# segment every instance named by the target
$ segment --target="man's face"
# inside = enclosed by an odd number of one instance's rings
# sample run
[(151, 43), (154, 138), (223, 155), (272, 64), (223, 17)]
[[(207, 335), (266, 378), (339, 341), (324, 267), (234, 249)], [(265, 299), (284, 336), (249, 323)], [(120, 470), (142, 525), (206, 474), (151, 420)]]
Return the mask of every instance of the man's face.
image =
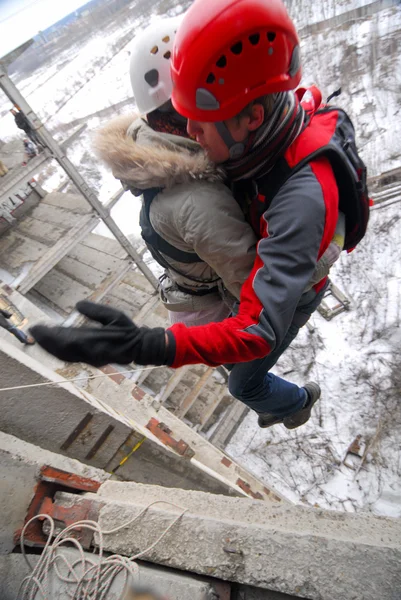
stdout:
[[(210, 160), (218, 164), (223, 163), (229, 159), (229, 149), (223, 140), (213, 122), (201, 122), (188, 119), (187, 126), (188, 134), (192, 137), (200, 144), (207, 154)], [(247, 138), (250, 132), (254, 131), (262, 125), (264, 120), (264, 109), (261, 104), (255, 103), (250, 110), (248, 115), (239, 118), (235, 117), (225, 121), (225, 124), (229, 130), (232, 137), (235, 142), (244, 142)]]
[[(187, 126), (188, 134), (196, 139), (196, 141), (200, 144), (207, 154), (210, 160), (218, 164), (229, 160), (229, 149), (221, 137), (214, 123), (212, 122), (199, 122), (188, 119)], [(243, 142), (249, 134), (249, 117), (242, 117), (239, 121), (236, 117), (224, 122), (228, 128), (233, 139), (237, 142)]]

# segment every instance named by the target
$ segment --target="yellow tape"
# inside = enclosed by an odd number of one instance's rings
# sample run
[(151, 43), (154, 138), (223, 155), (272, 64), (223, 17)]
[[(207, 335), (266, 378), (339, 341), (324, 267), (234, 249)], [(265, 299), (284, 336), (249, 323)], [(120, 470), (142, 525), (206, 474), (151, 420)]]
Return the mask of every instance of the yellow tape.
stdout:
[(111, 471), (111, 474), (114, 474), (117, 469), (118, 469), (125, 464), (125, 463), (135, 451), (137, 451), (139, 448), (147, 438), (144, 436), (132, 449), (120, 462), (118, 466), (117, 466), (115, 470)]

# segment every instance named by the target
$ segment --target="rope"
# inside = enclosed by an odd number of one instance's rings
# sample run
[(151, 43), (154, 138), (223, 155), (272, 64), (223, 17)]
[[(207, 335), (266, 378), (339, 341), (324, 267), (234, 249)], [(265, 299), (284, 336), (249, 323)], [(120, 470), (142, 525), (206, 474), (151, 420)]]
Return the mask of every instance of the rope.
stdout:
[(140, 372), (150, 370), (161, 368), (165, 365), (160, 366), (156, 366), (148, 367), (141, 369), (122, 371), (118, 371), (106, 374), (68, 379), (61, 381), (56, 382), (52, 381), (36, 384), (30, 384), (12, 387), (0, 388), (0, 392), (29, 388), (45, 386), (52, 385), (60, 385), (69, 383), (77, 381), (85, 381), (103, 377), (109, 377), (113, 375), (120, 375), (128, 373)]
[[(137, 516), (122, 524), (110, 530), (103, 530), (96, 521), (86, 520), (80, 521), (63, 529), (55, 538), (51, 545), (51, 540), (54, 536), (55, 528), (55, 523), (52, 517), (46, 514), (36, 515), (25, 524), (20, 537), (21, 552), (31, 572), (22, 582), (18, 591), (17, 600), (51, 600), (50, 592), (51, 574), (68, 587), (68, 597), (72, 600), (107, 600), (107, 595), (113, 583), (118, 576), (123, 575), (119, 583), (123, 583), (121, 594), (118, 598), (114, 595), (115, 600), (123, 600), (130, 586), (139, 581), (139, 569), (135, 561), (153, 550), (188, 510), (175, 504), (165, 501), (155, 501), (144, 508)], [(153, 544), (144, 550), (130, 557), (125, 557), (118, 554), (104, 557), (104, 536), (114, 534), (137, 521), (155, 504), (168, 504), (182, 511), (166, 528)], [(34, 568), (30, 562), (25, 551), (24, 539), (26, 530), (33, 521), (46, 519), (50, 525), (50, 529), (46, 543), (39, 560)], [(92, 560), (86, 556), (80, 542), (71, 536), (71, 532), (77, 530), (81, 532), (86, 529), (93, 532), (99, 537), (96, 543), (99, 561)], [(61, 552), (57, 552), (62, 546), (71, 547), (72, 544), (77, 551), (77, 557), (72, 563)]]

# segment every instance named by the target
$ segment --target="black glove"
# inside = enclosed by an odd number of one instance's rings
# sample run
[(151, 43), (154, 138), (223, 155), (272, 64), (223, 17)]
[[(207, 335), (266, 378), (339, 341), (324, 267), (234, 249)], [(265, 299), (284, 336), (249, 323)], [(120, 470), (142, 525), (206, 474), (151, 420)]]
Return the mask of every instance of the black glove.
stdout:
[(159, 328), (138, 327), (122, 312), (108, 306), (86, 301), (77, 302), (76, 308), (80, 313), (93, 320), (101, 323), (102, 327), (67, 327), (38, 325), (31, 328), (30, 332), (37, 342), (47, 351), (62, 360), (69, 362), (83, 362), (98, 367), (111, 363), (127, 364), (132, 361), (140, 365), (152, 364), (157, 365), (172, 364), (175, 353), (174, 337), (169, 335), (169, 343), (167, 348), (165, 329)]
[(8, 311), (1, 309), (0, 310), (0, 314), (7, 319), (10, 319), (12, 317), (12, 313), (8, 312)]

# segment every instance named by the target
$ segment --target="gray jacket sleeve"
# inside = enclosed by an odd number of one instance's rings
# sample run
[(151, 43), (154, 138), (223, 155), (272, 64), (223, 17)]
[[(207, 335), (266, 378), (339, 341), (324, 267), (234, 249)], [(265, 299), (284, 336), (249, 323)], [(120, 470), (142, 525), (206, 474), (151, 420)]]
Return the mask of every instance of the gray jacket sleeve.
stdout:
[(269, 344), (272, 350), (281, 343), (290, 325), (298, 303), (315, 270), (324, 230), (326, 209), (321, 187), (309, 165), (293, 177), (281, 188), (264, 216), (268, 234), (258, 244), (258, 255), (260, 259), (260, 269), (256, 272), (253, 282), (253, 290), (263, 306), (257, 325), (250, 327), (248, 331), (264, 338)]
[(222, 280), (225, 286), (238, 300), (241, 288), (251, 272), (256, 254), (256, 237), (251, 227), (246, 221), (241, 209), (226, 186), (213, 184), (194, 185), (194, 187), (178, 216), (177, 227), (182, 233), (183, 238), (194, 250), (216, 273)]

